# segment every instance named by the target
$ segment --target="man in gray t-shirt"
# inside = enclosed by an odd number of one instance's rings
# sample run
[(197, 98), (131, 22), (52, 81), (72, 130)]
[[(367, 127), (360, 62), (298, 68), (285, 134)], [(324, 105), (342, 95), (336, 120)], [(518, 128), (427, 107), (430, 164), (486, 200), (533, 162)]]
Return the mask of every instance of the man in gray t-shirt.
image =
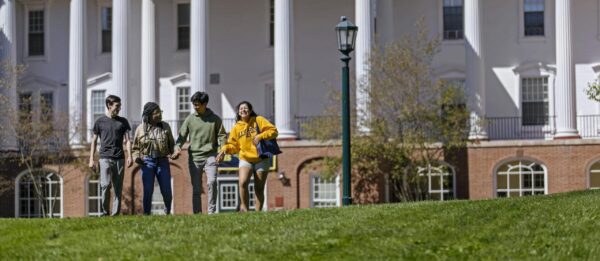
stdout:
[(102, 215), (109, 215), (109, 210), (110, 194), (111, 186), (114, 186), (114, 193), (112, 210), (110, 215), (114, 216), (120, 213), (122, 191), (125, 163), (125, 154), (122, 143), (126, 142), (126, 147), (127, 159), (126, 163), (128, 167), (132, 165), (131, 148), (131, 144), (128, 133), (131, 129), (127, 119), (118, 116), (121, 106), (121, 98), (110, 94), (105, 100), (107, 109), (107, 113), (96, 120), (93, 129), (93, 134), (90, 152), (89, 167), (94, 169), (94, 156), (96, 149), (98, 136), (100, 139), (100, 149), (99, 154), (100, 158), (99, 162), (100, 182), (102, 193)]

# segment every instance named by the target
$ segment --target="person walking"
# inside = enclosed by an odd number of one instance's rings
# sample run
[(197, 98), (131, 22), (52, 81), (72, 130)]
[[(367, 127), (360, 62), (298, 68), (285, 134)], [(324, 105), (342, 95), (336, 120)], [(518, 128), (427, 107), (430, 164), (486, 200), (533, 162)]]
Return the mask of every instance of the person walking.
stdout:
[[(89, 165), (95, 172), (95, 164), (94, 157), (96, 150), (98, 137), (100, 137), (99, 166), (101, 191), (102, 195), (101, 203), (101, 208), (102, 216), (109, 215), (109, 206), (111, 189), (114, 185), (114, 193), (113, 202), (110, 215), (115, 216), (119, 214), (121, 209), (121, 202), (125, 163), (128, 167), (132, 165), (131, 146), (129, 135), (131, 128), (127, 119), (118, 116), (121, 106), (121, 100), (118, 96), (110, 95), (105, 98), (105, 104), (107, 108), (106, 114), (97, 119), (93, 127), (93, 133), (90, 151)], [(123, 143), (126, 143), (126, 153), (124, 152)]]
[(243, 101), (237, 105), (236, 124), (232, 127), (227, 143), (221, 149), (217, 157), (219, 161), (223, 159), (224, 154), (234, 154), (239, 153), (239, 183), (241, 204), (240, 202), (240, 212), (247, 212), (249, 204), (249, 195), (248, 186), (251, 173), (254, 178), (254, 188), (256, 200), (256, 211), (261, 211), (264, 204), (264, 189), (269, 169), (271, 162), (269, 158), (263, 159), (259, 157), (256, 146), (261, 140), (268, 140), (275, 139), (278, 135), (277, 128), (265, 118), (256, 114), (253, 110), (252, 106), (248, 101)]
[(192, 95), (191, 99), (195, 112), (187, 117), (180, 128), (175, 147), (175, 152), (172, 158), (175, 159), (179, 156), (181, 149), (189, 135), (188, 162), (189, 172), (193, 189), (192, 196), (193, 214), (201, 213), (201, 175), (204, 171), (207, 177), (208, 193), (208, 214), (212, 214), (216, 212), (217, 208), (216, 203), (218, 192), (216, 179), (217, 171), (217, 162), (216, 157), (219, 147), (226, 143), (227, 135), (223, 126), (222, 119), (210, 110), (207, 106), (209, 99), (208, 93), (203, 92), (197, 92)]
[(168, 216), (171, 212), (172, 195), (170, 167), (168, 158), (174, 153), (175, 142), (170, 127), (166, 122), (162, 121), (162, 112), (158, 104), (153, 102), (149, 102), (144, 105), (142, 115), (142, 124), (137, 127), (133, 141), (132, 155), (135, 160), (141, 167), (143, 188), (143, 210), (145, 215), (150, 215), (152, 208), (152, 198), (154, 190), (154, 183), (156, 178), (159, 185), (165, 207), (164, 211)]

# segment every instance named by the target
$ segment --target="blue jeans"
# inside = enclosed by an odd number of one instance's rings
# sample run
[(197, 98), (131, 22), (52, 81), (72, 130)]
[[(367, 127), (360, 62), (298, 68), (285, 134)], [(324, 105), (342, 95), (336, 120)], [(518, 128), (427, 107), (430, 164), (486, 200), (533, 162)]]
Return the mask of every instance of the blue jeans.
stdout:
[(166, 214), (170, 214), (171, 210), (172, 195), (171, 182), (171, 178), (169, 162), (167, 158), (156, 158), (144, 157), (142, 167), (141, 165), (143, 188), (143, 206), (144, 214), (148, 215), (151, 214), (152, 206), (152, 197), (154, 190), (154, 182), (156, 177), (158, 182), (166, 209), (165, 210)]

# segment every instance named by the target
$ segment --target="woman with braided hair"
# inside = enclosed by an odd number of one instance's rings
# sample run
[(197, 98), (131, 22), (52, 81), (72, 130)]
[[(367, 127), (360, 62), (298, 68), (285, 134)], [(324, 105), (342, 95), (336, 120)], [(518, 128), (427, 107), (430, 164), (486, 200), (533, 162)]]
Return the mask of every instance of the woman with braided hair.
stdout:
[(143, 123), (136, 128), (132, 151), (132, 155), (136, 163), (140, 165), (142, 173), (143, 193), (143, 209), (145, 215), (150, 215), (152, 207), (152, 197), (154, 189), (155, 178), (157, 179), (165, 205), (165, 213), (170, 215), (172, 198), (169, 158), (173, 154), (175, 142), (170, 127), (167, 123), (162, 121), (162, 112), (158, 104), (153, 102), (149, 102), (144, 105), (142, 115)]

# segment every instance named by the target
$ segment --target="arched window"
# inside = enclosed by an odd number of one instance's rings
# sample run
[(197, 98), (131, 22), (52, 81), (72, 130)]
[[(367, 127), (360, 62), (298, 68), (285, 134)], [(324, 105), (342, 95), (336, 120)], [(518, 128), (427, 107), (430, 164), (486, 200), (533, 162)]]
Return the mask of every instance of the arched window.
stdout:
[(597, 161), (590, 167), (589, 172), (589, 188), (592, 189), (600, 189), (600, 161)]
[(88, 216), (102, 216), (102, 211), (101, 205), (102, 199), (101, 188), (100, 184), (99, 175), (91, 175), (88, 180), (88, 189), (87, 193), (88, 199)]
[(455, 179), (454, 170), (445, 164), (440, 164), (437, 166), (430, 165), (427, 167), (418, 167), (418, 172), (419, 176), (423, 177), (427, 177), (427, 183), (429, 198), (435, 200), (447, 200), (455, 198), (455, 190), (454, 183), (455, 185), (454, 177)]
[(16, 196), (15, 213), (16, 217), (32, 218), (35, 217), (62, 217), (62, 184), (62, 178), (58, 175), (52, 172), (43, 170), (37, 170), (32, 173), (25, 172), (16, 177)]
[(340, 189), (340, 183), (339, 174), (335, 177), (327, 178), (322, 177), (319, 173), (311, 173), (311, 207), (319, 208), (328, 207), (341, 206)]
[(499, 167), (496, 172), (496, 197), (518, 197), (532, 195), (545, 194), (547, 193), (546, 182), (547, 177), (546, 168), (542, 165), (533, 161), (523, 160), (515, 160), (504, 164)]

